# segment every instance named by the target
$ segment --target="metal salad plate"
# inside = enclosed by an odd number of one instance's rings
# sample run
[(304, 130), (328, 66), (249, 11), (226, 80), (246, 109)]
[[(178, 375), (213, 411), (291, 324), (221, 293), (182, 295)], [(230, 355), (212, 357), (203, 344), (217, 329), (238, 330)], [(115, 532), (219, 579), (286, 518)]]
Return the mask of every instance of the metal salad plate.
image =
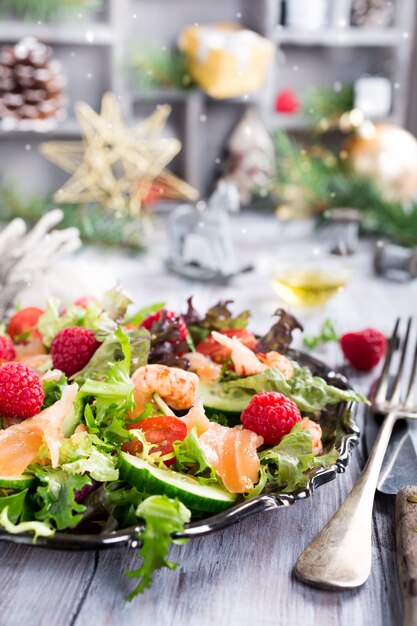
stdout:
[[(240, 502), (224, 512), (189, 523), (182, 532), (175, 536), (190, 538), (205, 535), (241, 521), (250, 515), (275, 508), (286, 507), (308, 497), (320, 486), (335, 479), (339, 474), (345, 472), (352, 450), (359, 443), (359, 429), (354, 419), (356, 403), (341, 402), (327, 408), (320, 412), (320, 423), (323, 433), (323, 444), (324, 452), (329, 451), (334, 445), (339, 452), (339, 456), (334, 465), (328, 468), (317, 468), (310, 473), (308, 484), (305, 489), (290, 493), (281, 493), (277, 490), (264, 493), (252, 499)], [(139, 524), (134, 526), (118, 530), (83, 534), (77, 531), (58, 532), (50, 537), (39, 537), (34, 544), (32, 534), (11, 534), (5, 531), (0, 531), (0, 541), (7, 541), (22, 544), (30, 544), (40, 547), (69, 550), (93, 550), (126, 545), (136, 548), (139, 544), (138, 535), (143, 529), (143, 525)], [(301, 352), (289, 350), (288, 355), (303, 366), (308, 366), (314, 374), (322, 377), (330, 384), (342, 389), (351, 388), (347, 380), (341, 375), (335, 372), (322, 362)]]

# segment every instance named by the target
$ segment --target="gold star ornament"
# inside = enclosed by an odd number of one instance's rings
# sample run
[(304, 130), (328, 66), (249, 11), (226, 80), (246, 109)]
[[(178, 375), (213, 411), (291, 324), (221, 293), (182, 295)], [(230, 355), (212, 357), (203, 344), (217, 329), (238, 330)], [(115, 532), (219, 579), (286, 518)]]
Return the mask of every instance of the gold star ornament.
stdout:
[(69, 179), (54, 195), (55, 201), (61, 203), (100, 203), (105, 207), (120, 213), (139, 214), (146, 194), (144, 190), (149, 190), (154, 184), (163, 197), (186, 199), (195, 201), (198, 197), (198, 191), (165, 169), (181, 149), (181, 143), (176, 138), (166, 138), (160, 137), (172, 108), (167, 105), (158, 106), (152, 115), (132, 128), (128, 128), (123, 122), (120, 106), (115, 95), (107, 92), (103, 97), (100, 115), (84, 102), (76, 103), (76, 115), (82, 132), (82, 141), (68, 141), (46, 142), (41, 144), (40, 151), (48, 159), (71, 175)]

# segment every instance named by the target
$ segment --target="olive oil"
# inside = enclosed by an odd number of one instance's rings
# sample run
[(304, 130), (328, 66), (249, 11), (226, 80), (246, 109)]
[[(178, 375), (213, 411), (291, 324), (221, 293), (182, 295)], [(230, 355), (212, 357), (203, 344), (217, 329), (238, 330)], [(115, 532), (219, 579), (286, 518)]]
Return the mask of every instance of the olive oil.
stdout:
[(322, 305), (344, 288), (348, 279), (348, 272), (344, 271), (339, 271), (333, 267), (328, 270), (324, 268), (316, 269), (309, 269), (287, 268), (275, 272), (272, 279), (274, 289), (280, 298), (290, 305), (312, 307)]

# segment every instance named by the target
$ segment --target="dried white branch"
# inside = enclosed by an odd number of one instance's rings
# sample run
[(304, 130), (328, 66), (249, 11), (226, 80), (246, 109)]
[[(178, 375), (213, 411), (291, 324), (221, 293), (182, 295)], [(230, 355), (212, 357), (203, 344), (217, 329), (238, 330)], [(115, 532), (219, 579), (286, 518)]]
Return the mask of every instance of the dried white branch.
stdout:
[(14, 219), (0, 234), (0, 319), (5, 319), (13, 310), (16, 299), (21, 291), (31, 283), (38, 275), (47, 271), (58, 257), (76, 251), (81, 245), (78, 228), (69, 228), (61, 230), (51, 230), (63, 219), (63, 211), (56, 209), (45, 214), (28, 233), (24, 220)]

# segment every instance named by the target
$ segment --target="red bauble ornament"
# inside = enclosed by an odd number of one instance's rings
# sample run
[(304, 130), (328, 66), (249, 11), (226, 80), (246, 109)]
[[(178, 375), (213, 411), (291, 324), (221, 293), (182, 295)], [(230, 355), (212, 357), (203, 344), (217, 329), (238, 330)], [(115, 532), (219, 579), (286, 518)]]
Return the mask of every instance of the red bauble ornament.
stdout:
[(275, 111), (279, 113), (284, 113), (291, 114), (297, 112), (300, 107), (300, 104), (295, 93), (291, 90), (283, 90), (278, 93), (276, 98), (275, 105)]

